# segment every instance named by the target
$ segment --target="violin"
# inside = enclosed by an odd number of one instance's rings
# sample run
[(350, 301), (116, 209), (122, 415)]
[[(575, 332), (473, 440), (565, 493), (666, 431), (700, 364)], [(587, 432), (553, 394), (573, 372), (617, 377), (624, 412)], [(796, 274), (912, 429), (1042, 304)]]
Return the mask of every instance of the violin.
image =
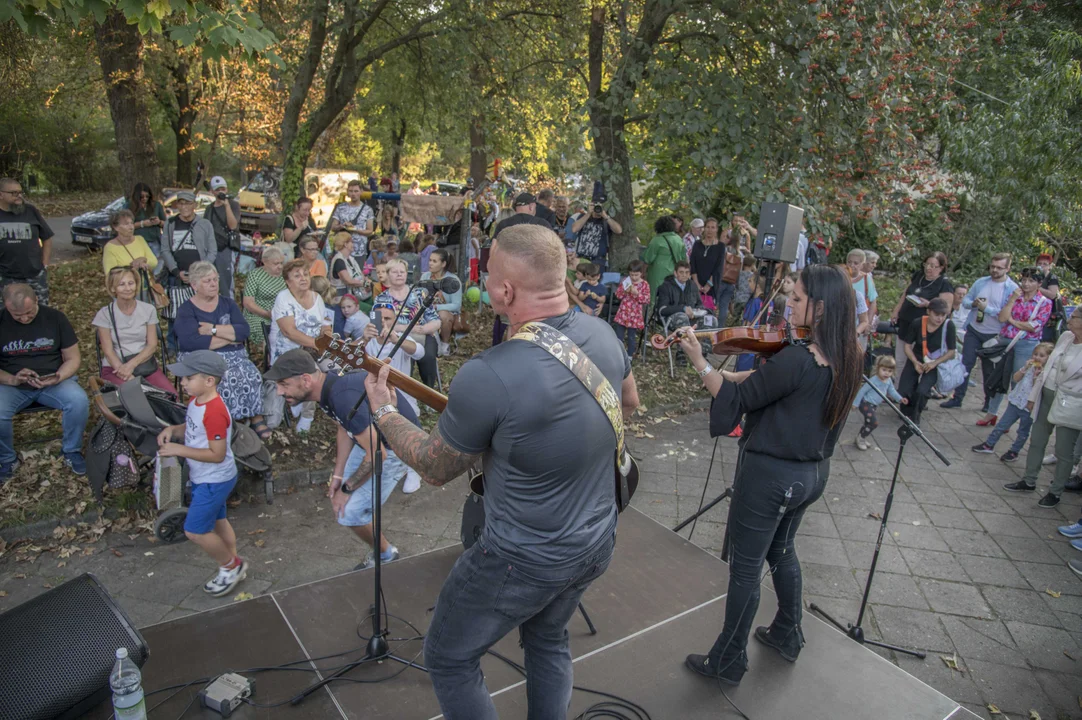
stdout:
[[(696, 338), (709, 342), (712, 346), (712, 353), (719, 355), (736, 355), (748, 353), (767, 356), (775, 354), (790, 344), (806, 344), (810, 339), (810, 332), (807, 328), (787, 326), (783, 329), (772, 327), (763, 327), (738, 326), (724, 328), (693, 331)], [(678, 342), (683, 329), (679, 329), (668, 336), (656, 334), (651, 337), (650, 344), (656, 349), (665, 349)]]

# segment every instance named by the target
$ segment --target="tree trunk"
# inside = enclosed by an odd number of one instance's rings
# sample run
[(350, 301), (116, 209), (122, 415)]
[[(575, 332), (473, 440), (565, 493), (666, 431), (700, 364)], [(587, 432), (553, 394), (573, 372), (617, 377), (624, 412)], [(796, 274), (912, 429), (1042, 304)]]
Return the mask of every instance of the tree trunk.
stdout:
[(203, 91), (198, 87), (193, 93), (190, 72), (190, 65), (183, 59), (179, 57), (177, 62), (171, 69), (174, 80), (177, 115), (172, 124), (176, 140), (176, 181), (180, 186), (189, 187), (193, 184), (193, 158), (195, 150), (192, 134), (198, 113), (196, 105)]
[(391, 172), (397, 174), (401, 177), (401, 158), (407, 133), (407, 122), (405, 118), (400, 118), (397, 128), (392, 131), (392, 143)]
[(136, 25), (129, 25), (121, 12), (112, 9), (108, 14), (104, 23), (96, 26), (95, 31), (99, 58), (114, 126), (122, 189), (125, 194), (130, 193), (136, 181), (146, 182), (154, 188), (159, 187), (160, 175), (155, 141), (151, 130), (148, 106), (143, 90), (145, 80), (142, 56), (142, 39)]
[(478, 112), (471, 119), (469, 126), (470, 156), (470, 177), (474, 179), (475, 186), (480, 184), (487, 176), (487, 154), (485, 144), (484, 117)]
[(628, 149), (624, 137), (624, 118), (591, 112), (591, 126), (599, 131), (593, 142), (595, 153), (603, 169), (600, 176), (606, 186), (608, 210), (620, 225), (623, 232), (612, 237), (609, 254), (610, 267), (623, 270), (631, 260), (638, 259), (641, 247), (635, 241), (635, 215)]

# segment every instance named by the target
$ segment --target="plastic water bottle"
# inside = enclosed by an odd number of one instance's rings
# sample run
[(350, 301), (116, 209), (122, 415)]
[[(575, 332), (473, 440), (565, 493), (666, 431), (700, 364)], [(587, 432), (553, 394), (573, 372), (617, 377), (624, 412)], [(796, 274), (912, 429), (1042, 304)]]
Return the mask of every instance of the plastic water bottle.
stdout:
[(146, 720), (147, 716), (145, 707), (144, 694), (141, 684), (141, 672), (135, 662), (130, 659), (126, 648), (119, 648), (116, 652), (116, 662), (110, 676), (110, 685), (113, 691), (113, 703), (115, 720)]

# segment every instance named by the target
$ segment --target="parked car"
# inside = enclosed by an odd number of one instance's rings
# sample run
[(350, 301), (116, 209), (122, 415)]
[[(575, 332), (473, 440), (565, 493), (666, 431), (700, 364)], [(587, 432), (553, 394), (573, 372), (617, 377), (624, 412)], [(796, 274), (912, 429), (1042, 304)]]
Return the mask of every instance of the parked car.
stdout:
[[(109, 224), (110, 213), (127, 208), (127, 198), (121, 196), (101, 209), (85, 213), (73, 219), (70, 229), (73, 244), (80, 245), (92, 250), (100, 249), (116, 235)], [(173, 205), (179, 188), (164, 188), (161, 193), (162, 201), (167, 217), (174, 215)], [(202, 191), (197, 194), (197, 214), (201, 215), (206, 207), (214, 202), (214, 197), (208, 192)]]
[[(283, 171), (281, 167), (266, 167), (254, 175), (238, 194), (237, 198), (241, 207), (240, 230), (246, 233), (277, 234), (281, 227), (281, 220), (284, 212), (279, 191)], [(354, 171), (310, 168), (305, 170), (304, 185), (304, 194), (313, 200), (312, 217), (318, 228), (322, 228), (327, 224), (336, 204), (344, 199), (349, 180), (360, 179), (360, 174)]]

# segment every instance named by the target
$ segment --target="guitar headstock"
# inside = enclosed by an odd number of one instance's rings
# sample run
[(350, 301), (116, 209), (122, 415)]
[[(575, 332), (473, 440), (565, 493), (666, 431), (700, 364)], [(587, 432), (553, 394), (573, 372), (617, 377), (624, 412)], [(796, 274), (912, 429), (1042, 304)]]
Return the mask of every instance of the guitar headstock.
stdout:
[(322, 353), (320, 360), (331, 358), (336, 366), (345, 369), (363, 369), (365, 361), (369, 358), (363, 347), (362, 340), (351, 342), (344, 340), (338, 334), (332, 335), (320, 335), (315, 340), (316, 348)]

